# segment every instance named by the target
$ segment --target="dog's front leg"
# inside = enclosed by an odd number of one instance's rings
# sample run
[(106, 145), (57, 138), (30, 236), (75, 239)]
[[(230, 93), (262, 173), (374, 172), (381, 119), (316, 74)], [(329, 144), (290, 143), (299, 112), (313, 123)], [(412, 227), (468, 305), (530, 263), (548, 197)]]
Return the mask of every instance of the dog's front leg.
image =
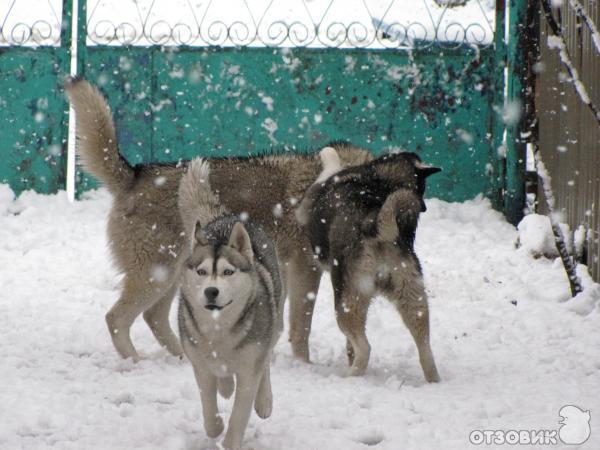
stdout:
[(236, 376), (236, 387), (235, 398), (232, 412), (223, 445), (228, 450), (240, 450), (245, 430), (248, 423), (252, 408), (259, 384), (261, 374), (249, 371), (246, 373), (238, 373)]
[(270, 379), (270, 356), (266, 362), (254, 403), (255, 410), (258, 416), (265, 419), (271, 416), (273, 404), (272, 391)]
[(202, 361), (193, 362), (194, 368), (194, 372), (198, 386), (200, 390), (205, 431), (208, 437), (213, 438), (217, 437), (223, 432), (224, 424), (222, 419), (219, 414), (217, 402), (217, 378), (203, 366)]

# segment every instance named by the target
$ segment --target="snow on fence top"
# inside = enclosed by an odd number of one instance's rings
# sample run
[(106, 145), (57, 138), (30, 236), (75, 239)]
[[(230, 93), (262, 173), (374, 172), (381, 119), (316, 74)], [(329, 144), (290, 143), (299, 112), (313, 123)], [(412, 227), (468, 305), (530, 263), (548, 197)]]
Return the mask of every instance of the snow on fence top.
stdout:
[(60, 46), (62, 0), (7, 0), (0, 2), (0, 46), (36, 46), (43, 45)]
[[(436, 43), (452, 46), (471, 45), (487, 46), (493, 42), (495, 23), (495, 0), (211, 0), (87, 0), (87, 45), (129, 45), (140, 46), (161, 45), (168, 46), (185, 45), (201, 47), (212, 46), (340, 48), (403, 48), (426, 47)], [(56, 12), (62, 9), (62, 0), (12, 0), (8, 12), (0, 10), (0, 18), (4, 17), (0, 34), (0, 45), (60, 45), (60, 21)], [(45, 20), (31, 19), (31, 10), (46, 13)], [(40, 8), (32, 7), (35, 2)]]

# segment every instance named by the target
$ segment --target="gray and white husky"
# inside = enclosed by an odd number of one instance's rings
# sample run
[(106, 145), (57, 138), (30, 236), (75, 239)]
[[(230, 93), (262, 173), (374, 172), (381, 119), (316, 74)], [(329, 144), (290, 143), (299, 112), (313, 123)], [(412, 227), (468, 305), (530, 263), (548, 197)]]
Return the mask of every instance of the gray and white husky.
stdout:
[(272, 351), (283, 329), (283, 291), (275, 245), (269, 235), (258, 225), (228, 212), (220, 204), (210, 188), (208, 162), (197, 159), (192, 161), (181, 181), (179, 191), (179, 211), (187, 233), (191, 238), (191, 252), (184, 264), (181, 287), (179, 311), (179, 326), (182, 348), (192, 364), (201, 396), (204, 425), (207, 435), (215, 438), (225, 429), (217, 407), (217, 390), (227, 398), (233, 393), (235, 376), (235, 401), (223, 445), (227, 448), (240, 448), (253, 404), (256, 412), (262, 418), (270, 417), (272, 409), (272, 394), (270, 380), (270, 362)]
[(321, 151), (323, 171), (301, 201), (296, 213), (299, 222), (305, 226), (315, 255), (321, 264), (331, 272), (337, 323), (347, 339), (347, 352), (352, 375), (362, 375), (366, 370), (370, 353), (370, 347), (365, 332), (367, 313), (372, 297), (382, 294), (393, 303), (414, 338), (426, 380), (430, 382), (440, 381), (430, 346), (428, 305), (420, 263), (414, 250), (414, 241), (419, 214), (426, 209), (423, 198), (426, 178), (441, 169), (424, 165), (415, 153), (406, 153), (385, 155), (363, 165), (342, 169), (335, 149), (328, 147)]

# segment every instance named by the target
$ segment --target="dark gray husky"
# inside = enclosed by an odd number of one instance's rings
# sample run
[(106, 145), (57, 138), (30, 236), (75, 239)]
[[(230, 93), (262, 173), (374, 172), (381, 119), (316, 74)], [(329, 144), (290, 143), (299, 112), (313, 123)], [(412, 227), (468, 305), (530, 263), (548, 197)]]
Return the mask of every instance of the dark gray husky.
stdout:
[(328, 147), (321, 151), (323, 172), (308, 190), (296, 213), (298, 219), (306, 228), (314, 253), (321, 264), (330, 271), (334, 290), (336, 316), (340, 328), (347, 338), (347, 350), (352, 376), (365, 373), (370, 353), (370, 346), (366, 337), (365, 330), (368, 309), (371, 299), (378, 294), (384, 295), (395, 305), (415, 340), (425, 377), (430, 382), (440, 381), (430, 346), (428, 304), (420, 264), (413, 246), (419, 214), (426, 209), (423, 198), (426, 178), (441, 169), (424, 165), (415, 153), (404, 153), (385, 155), (363, 165), (342, 170), (335, 149)]
[(272, 407), (272, 394), (270, 380), (270, 362), (272, 351), (283, 329), (283, 290), (274, 242), (260, 226), (250, 220), (243, 220), (223, 208), (209, 186), (209, 163), (198, 159), (191, 162), (186, 173), (182, 178), (179, 190), (179, 211), (190, 243), (189, 257), (185, 260), (181, 288), (179, 314), (179, 327), (183, 350), (192, 363), (201, 396), (205, 430), (210, 437), (217, 437), (225, 429), (217, 407), (217, 390), (227, 398), (233, 391), (235, 374), (235, 400), (223, 446), (229, 449), (240, 448), (253, 404), (258, 415), (262, 418), (270, 417)]

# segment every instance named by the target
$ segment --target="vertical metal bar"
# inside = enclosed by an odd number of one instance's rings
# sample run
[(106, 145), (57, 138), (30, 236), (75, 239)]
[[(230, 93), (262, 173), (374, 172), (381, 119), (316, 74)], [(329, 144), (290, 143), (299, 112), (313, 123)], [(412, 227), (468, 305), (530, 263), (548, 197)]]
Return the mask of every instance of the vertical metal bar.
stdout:
[(62, 9), (61, 33), (60, 42), (60, 46), (63, 48), (69, 49), (71, 45), (72, 33), (71, 34), (72, 26), (72, 15), (73, 9), (71, 0), (63, 0)]
[(494, 62), (495, 66), (493, 72), (495, 89), (492, 90), (491, 95), (490, 119), (493, 136), (493, 146), (490, 161), (495, 162), (496, 173), (495, 186), (496, 191), (494, 204), (496, 208), (503, 209), (504, 199), (504, 193), (506, 189), (506, 160), (501, 150), (505, 144), (505, 133), (506, 129), (498, 113), (497, 108), (501, 108), (505, 106), (506, 96), (506, 81), (508, 74), (506, 63), (507, 46), (506, 13), (506, 4), (505, 0), (496, 0), (496, 6), (494, 48)]
[(78, 19), (77, 24), (77, 75), (85, 75), (85, 63), (87, 55), (87, 0), (77, 0)]
[(522, 218), (525, 201), (525, 192), (524, 187), (525, 181), (524, 166), (526, 151), (526, 141), (528, 116), (525, 108), (528, 101), (527, 86), (529, 33), (528, 0), (510, 0), (508, 14), (507, 69), (508, 67), (507, 86), (507, 103), (508, 109), (506, 135), (506, 185), (504, 201), (504, 212), (510, 222), (516, 223)]
[[(69, 10), (69, 14), (62, 17), (67, 20), (64, 27), (66, 40), (65, 47), (68, 45), (70, 57), (70, 75), (74, 77), (83, 74), (83, 55), (85, 51), (86, 36), (86, 6), (87, 0), (64, 0), (64, 10)], [(69, 107), (68, 136), (67, 163), (66, 178), (66, 190), (69, 201), (74, 201), (76, 193), (76, 117), (73, 109)]]
[[(73, 41), (73, 14), (77, 12), (73, 8), (73, 4), (72, 0), (63, 0), (62, 11), (61, 33), (60, 44), (62, 48), (66, 49), (69, 55), (71, 54)], [(67, 120), (68, 124), (67, 133), (67, 153), (65, 173), (65, 186), (69, 201), (73, 201), (74, 198), (72, 186), (73, 182), (72, 180), (71, 159), (74, 158), (74, 138), (73, 134), (74, 130), (73, 118), (74, 114), (70, 107)], [(64, 71), (70, 73), (70, 66), (64, 68)]]
[[(72, 107), (69, 108), (68, 137), (67, 164), (66, 177), (66, 191), (68, 199), (71, 203), (75, 199), (76, 169), (75, 149), (76, 143), (76, 122), (75, 113)], [(70, 43), (70, 76), (77, 76), (78, 42), (79, 1), (84, 2), (86, 0), (65, 0), (65, 4), (70, 3), (71, 8), (70, 33), (69, 39)]]

